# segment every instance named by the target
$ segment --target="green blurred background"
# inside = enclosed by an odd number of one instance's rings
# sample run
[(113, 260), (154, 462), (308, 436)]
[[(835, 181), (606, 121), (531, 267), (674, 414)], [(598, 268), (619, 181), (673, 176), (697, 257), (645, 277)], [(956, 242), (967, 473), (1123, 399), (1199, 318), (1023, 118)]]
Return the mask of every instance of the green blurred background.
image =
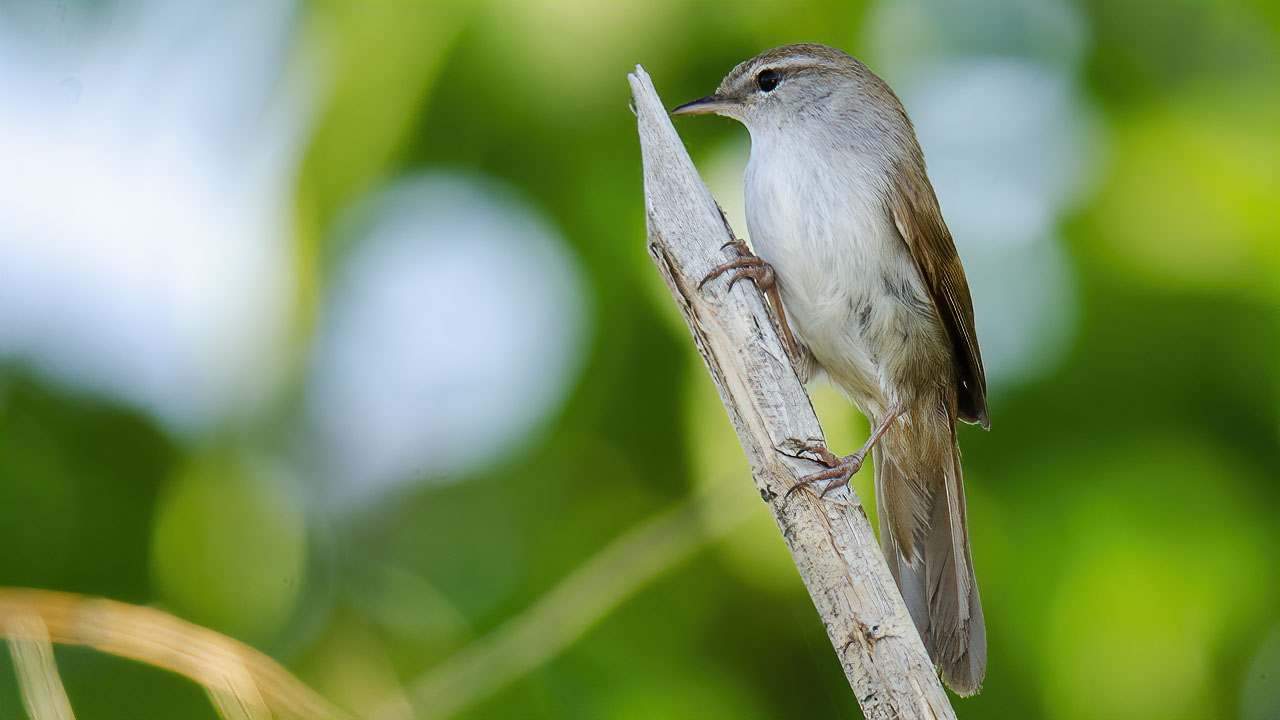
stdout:
[[(896, 87), (913, 117), (973, 288), (991, 388), (992, 431), (961, 429), (975, 560), (987, 617), (991, 660), (982, 694), (954, 703), (960, 718), (1280, 718), (1280, 353), (1280, 3), (926, 0), (837, 3), (310, 3), (4, 2), (0, 5), (0, 381), (0, 585), (51, 588), (156, 606), (264, 649), (327, 697), (362, 716), (494, 718), (858, 718), (859, 711), (680, 320), (645, 252), (639, 153), (625, 74), (642, 62), (668, 106), (707, 94), (734, 64), (768, 47), (802, 40), (833, 44), (862, 58)], [(81, 718), (215, 717), (199, 688), (185, 679), (90, 650), (59, 648), (60, 669)], [(676, 124), (739, 232), (746, 131), (722, 118)], [(860, 445), (866, 422), (830, 389), (816, 389), (814, 400), (836, 450)], [(12, 666), (0, 659), (0, 718), (23, 716)], [(854, 484), (870, 503), (871, 475)]]

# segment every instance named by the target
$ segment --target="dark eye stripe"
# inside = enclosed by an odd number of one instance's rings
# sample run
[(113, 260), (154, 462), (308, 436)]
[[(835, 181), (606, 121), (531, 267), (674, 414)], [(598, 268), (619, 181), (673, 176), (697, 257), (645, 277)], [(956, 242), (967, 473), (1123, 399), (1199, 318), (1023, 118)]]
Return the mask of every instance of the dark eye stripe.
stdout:
[(781, 76), (778, 71), (771, 69), (765, 69), (758, 74), (756, 80), (761, 91), (765, 92), (769, 92), (775, 89), (779, 84)]

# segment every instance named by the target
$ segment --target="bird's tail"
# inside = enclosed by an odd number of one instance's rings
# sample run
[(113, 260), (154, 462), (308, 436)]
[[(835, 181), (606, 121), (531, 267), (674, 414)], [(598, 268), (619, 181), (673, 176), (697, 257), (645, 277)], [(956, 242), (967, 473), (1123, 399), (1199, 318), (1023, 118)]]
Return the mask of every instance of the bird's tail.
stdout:
[(955, 437), (955, 417), (952, 411), (944, 429), (931, 418), (886, 433), (875, 453), (876, 496), (882, 549), (929, 654), (949, 687), (963, 697), (979, 691), (986, 667), (986, 639), (983, 615), (970, 553), (960, 459)]

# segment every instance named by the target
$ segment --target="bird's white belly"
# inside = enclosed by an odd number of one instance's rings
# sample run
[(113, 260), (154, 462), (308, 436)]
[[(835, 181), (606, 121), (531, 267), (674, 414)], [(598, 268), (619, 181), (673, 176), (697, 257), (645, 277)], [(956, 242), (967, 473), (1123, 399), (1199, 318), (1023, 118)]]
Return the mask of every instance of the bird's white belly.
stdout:
[(829, 377), (870, 417), (879, 417), (891, 405), (907, 403), (920, 385), (944, 381), (946, 344), (936, 311), (915, 265), (877, 193), (860, 185), (855, 174), (841, 187), (808, 182), (803, 172), (772, 172), (766, 177), (749, 165), (746, 188), (748, 225), (754, 250), (775, 268), (785, 311), (795, 333)]

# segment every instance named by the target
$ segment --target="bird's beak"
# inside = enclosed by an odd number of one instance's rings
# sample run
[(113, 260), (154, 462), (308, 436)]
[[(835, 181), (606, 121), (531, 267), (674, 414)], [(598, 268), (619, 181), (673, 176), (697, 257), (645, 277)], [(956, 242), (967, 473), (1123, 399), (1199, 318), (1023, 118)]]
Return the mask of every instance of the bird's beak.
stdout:
[(719, 95), (711, 95), (682, 105), (671, 111), (671, 115), (689, 115), (713, 113), (717, 113), (729, 107), (730, 103), (723, 97)]

